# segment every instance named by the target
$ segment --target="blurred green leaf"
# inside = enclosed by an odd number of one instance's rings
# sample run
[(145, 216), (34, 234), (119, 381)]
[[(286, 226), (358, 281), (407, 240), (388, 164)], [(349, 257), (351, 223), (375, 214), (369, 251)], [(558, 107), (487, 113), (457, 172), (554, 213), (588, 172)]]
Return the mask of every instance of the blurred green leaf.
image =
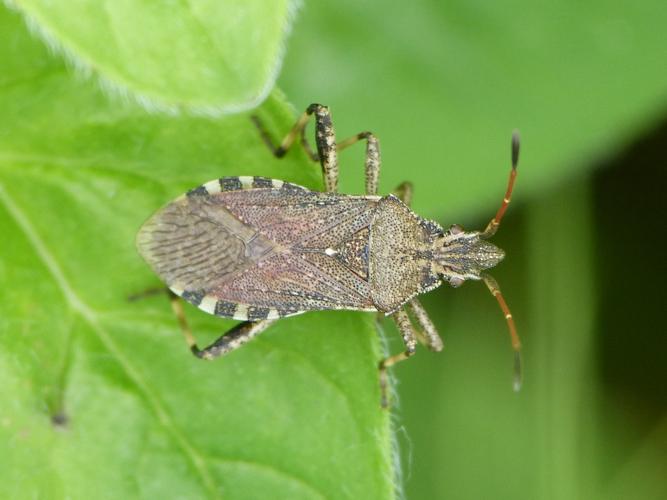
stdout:
[[(568, 0), (559, 2), (514, 0), (491, 2), (421, 0), (410, 2), (410, 8), (399, 2), (341, 0), (335, 3), (307, 3), (291, 36), (280, 85), (299, 108), (315, 101), (330, 104), (339, 135), (344, 136), (371, 129), (381, 139), (383, 156), (382, 192), (388, 192), (405, 179), (415, 183), (414, 207), (425, 216), (447, 215), (447, 222), (469, 223), (460, 216), (475, 213), (490, 217), (502, 194), (509, 164), (510, 131), (518, 127), (522, 134), (522, 157), (516, 202), (594, 165), (592, 160), (618, 152), (638, 129), (659, 118), (667, 107), (665, 68), (667, 50), (662, 29), (667, 23), (667, 8), (661, 0), (637, 2), (597, 0), (585, 3)], [(342, 191), (361, 191), (361, 152), (341, 154)]]
[[(581, 496), (588, 498), (597, 485), (600, 453), (597, 431), (599, 406), (594, 375), (595, 293), (590, 188), (583, 180), (579, 186), (562, 188), (526, 211), (513, 210), (505, 222), (502, 246), (509, 256), (493, 274), (501, 285), (518, 326), (523, 345), (524, 383), (520, 393), (511, 391), (512, 353), (502, 314), (482, 284), (470, 283), (458, 290), (443, 288), (423, 299), (445, 339), (446, 349), (441, 355), (420, 351), (414, 362), (398, 368), (406, 427), (411, 438), (412, 456), (406, 489), (410, 498), (428, 498), (436, 494), (457, 499), (478, 498), (543, 498), (566, 499)], [(571, 217), (563, 217), (561, 207), (566, 207)], [(522, 218), (528, 218), (521, 232)]]
[(664, 477), (664, 467), (667, 460), (665, 456), (665, 443), (667, 443), (667, 419), (664, 415), (660, 420), (641, 441), (637, 450), (627, 457), (622, 467), (611, 481), (605, 485), (603, 498), (615, 500), (624, 500), (630, 498), (653, 499), (662, 499), (667, 497), (667, 482)]
[[(245, 114), (216, 121), (200, 117), (148, 115), (133, 105), (107, 100), (92, 82), (77, 80), (26, 31), (19, 16), (0, 7), (0, 187), (0, 233), (3, 237), (0, 265), (0, 381), (0, 498), (85, 498), (385, 498), (393, 496), (389, 418), (380, 408), (376, 366), (380, 353), (372, 316), (342, 312), (305, 315), (282, 321), (242, 349), (217, 362), (203, 363), (189, 354), (167, 300), (160, 296), (129, 304), (126, 296), (159, 284), (134, 249), (134, 235), (142, 223), (156, 208), (193, 186), (224, 175), (264, 175), (321, 188), (319, 169), (297, 148), (281, 161), (272, 156)], [(275, 94), (257, 112), (276, 138), (290, 127), (294, 115), (281, 97)], [(208, 343), (233, 324), (188, 307), (187, 314), (200, 344)]]
[(66, 57), (77, 69), (94, 74), (107, 89), (140, 102), (150, 109), (175, 111), (183, 108), (207, 114), (231, 113), (256, 107), (267, 96), (273, 86), (282, 61), (284, 42), (296, 4), (291, 0), (248, 0), (241, 2), (234, 0), (198, 0), (187, 2), (134, 0), (130, 1), (100, 2), (93, 0), (73, 0), (65, 2), (53, 2), (45, 0), (10, 0), (9, 5), (15, 6), (23, 15), (31, 27), (47, 44)]
[[(620, 225), (616, 215), (631, 202), (625, 194), (611, 200), (605, 213), (607, 237), (599, 240), (599, 228), (593, 225), (590, 170), (626, 148), (638, 135), (654, 126), (667, 110), (667, 83), (665, 79), (667, 7), (658, 0), (631, 3), (623, 1), (559, 2), (514, 0), (491, 2), (420, 0), (409, 4), (344, 0), (335, 4), (307, 4), (295, 27), (280, 84), (300, 109), (313, 100), (330, 105), (339, 137), (370, 129), (381, 139), (383, 159), (381, 192), (387, 192), (404, 179), (415, 183), (414, 208), (422, 215), (436, 217), (444, 226), (456, 222), (472, 228), (484, 227), (500, 202), (508, 173), (510, 133), (515, 126), (522, 132), (522, 152), (514, 201), (495, 240), (508, 256), (493, 274), (500, 282), (524, 342), (525, 386), (519, 395), (511, 392), (511, 352), (502, 315), (482, 285), (470, 283), (456, 291), (444, 287), (424, 297), (424, 303), (444, 337), (446, 350), (438, 356), (421, 349), (415, 358), (396, 367), (405, 437), (401, 440), (407, 498), (586, 498), (631, 495), (636, 480), (635, 492), (664, 491), (664, 478), (658, 474), (640, 473), (640, 465), (659, 456), (656, 448), (643, 447), (616, 479), (617, 469), (638, 446), (634, 439), (619, 447), (623, 426), (630, 437), (649, 432), (634, 420), (624, 417), (636, 395), (619, 397), (615, 407), (607, 407), (599, 369), (599, 345), (609, 332), (600, 326), (598, 266), (610, 244), (619, 247), (614, 267), (606, 267), (608, 294), (617, 297), (607, 323), (622, 323), (616, 346), (625, 364), (630, 351), (638, 364), (625, 370), (641, 372), (644, 380), (661, 371), (641, 370), (648, 346), (634, 336), (642, 328), (639, 314), (624, 309), (640, 300), (646, 309), (656, 302), (635, 297), (654, 290), (645, 286), (655, 272), (655, 260), (642, 249), (648, 244), (641, 238), (632, 246), (619, 242), (618, 228), (631, 226), (635, 234), (653, 234), (648, 226), (643, 233), (630, 221)], [(362, 191), (362, 150), (341, 153), (341, 183), (343, 192)], [(632, 286), (619, 285), (619, 266), (632, 266)], [(622, 187), (649, 196), (649, 190), (628, 180)], [(657, 228), (654, 212), (634, 214)], [(642, 168), (630, 160), (633, 177)], [(654, 326), (644, 318), (646, 330)]]
[[(534, 401), (534, 434), (530, 437), (540, 441), (534, 448), (539, 498), (570, 499), (579, 496), (591, 497), (598, 490), (600, 441), (597, 432), (599, 407), (595, 357), (595, 324), (596, 298), (592, 190), (590, 178), (583, 178), (575, 185), (569, 186), (547, 198), (530, 212), (528, 223), (529, 240), (528, 247), (531, 297), (524, 303), (524, 310), (530, 312), (530, 319), (526, 326), (529, 345), (527, 352), (529, 373), (533, 379), (528, 385), (530, 392), (526, 396)], [(577, 217), (563, 217), (564, 207)]]

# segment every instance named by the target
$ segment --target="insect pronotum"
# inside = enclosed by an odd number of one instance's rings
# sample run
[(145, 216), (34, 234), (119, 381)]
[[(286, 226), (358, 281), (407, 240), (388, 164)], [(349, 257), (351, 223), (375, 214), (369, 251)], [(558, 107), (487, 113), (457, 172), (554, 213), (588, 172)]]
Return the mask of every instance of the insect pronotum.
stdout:
[[(515, 131), (512, 138), (512, 167), (505, 195), (499, 210), (483, 231), (466, 231), (457, 224), (445, 230), (435, 222), (421, 218), (409, 209), (413, 185), (404, 181), (390, 196), (377, 196), (380, 161), (379, 141), (371, 132), (363, 132), (337, 144), (328, 107), (312, 103), (276, 148), (259, 121), (253, 118), (265, 142), (277, 157), (282, 157), (300, 135), (305, 149), (321, 165), (327, 192), (317, 192), (280, 180), (257, 177), (225, 177), (198, 186), (160, 209), (142, 227), (136, 239), (139, 252), (169, 288), (173, 307), (192, 352), (199, 358), (210, 359), (226, 354), (253, 338), (278, 319), (315, 310), (345, 309), (379, 312), (392, 316), (403, 338), (406, 349), (379, 362), (382, 405), (386, 406), (387, 368), (413, 355), (419, 341), (435, 352), (444, 346), (435, 326), (416, 297), (439, 286), (444, 281), (457, 288), (466, 280), (482, 280), (497, 300), (508, 324), (515, 360), (514, 388), (521, 386), (520, 344), (512, 316), (495, 280), (484, 271), (502, 261), (504, 252), (486, 240), (495, 234), (509, 204), (517, 172), (519, 137)], [(179, 297), (211, 314), (243, 321), (207, 347), (200, 350), (185, 320)], [(338, 195), (338, 152), (361, 140), (366, 140), (365, 180), (366, 196)], [(317, 154), (309, 148), (304, 135), (305, 125), (315, 115)]]

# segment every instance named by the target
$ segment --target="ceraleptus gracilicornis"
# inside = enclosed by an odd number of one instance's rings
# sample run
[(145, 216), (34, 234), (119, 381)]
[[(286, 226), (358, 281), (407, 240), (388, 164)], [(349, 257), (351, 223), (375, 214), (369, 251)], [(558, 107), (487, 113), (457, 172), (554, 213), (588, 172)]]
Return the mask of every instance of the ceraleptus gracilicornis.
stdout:
[[(467, 231), (455, 224), (445, 230), (435, 222), (421, 218), (410, 209), (412, 185), (405, 181), (386, 197), (377, 195), (380, 160), (379, 142), (371, 132), (364, 132), (337, 143), (328, 107), (312, 103), (276, 148), (258, 119), (253, 118), (264, 140), (278, 158), (283, 156), (298, 138), (312, 159), (320, 162), (327, 192), (317, 192), (286, 181), (255, 176), (225, 177), (200, 185), (161, 208), (143, 226), (137, 236), (138, 251), (168, 287), (174, 309), (191, 350), (198, 358), (211, 359), (226, 354), (252, 339), (277, 320), (309, 311), (340, 309), (379, 312), (392, 317), (404, 340), (405, 350), (379, 362), (382, 405), (387, 407), (387, 368), (413, 355), (419, 341), (435, 352), (443, 348), (441, 337), (416, 296), (438, 287), (443, 281), (456, 288), (467, 280), (482, 280), (496, 298), (507, 321), (515, 356), (515, 389), (520, 385), (520, 344), (512, 316), (494, 279), (485, 271), (503, 260), (504, 252), (487, 241), (495, 234), (509, 203), (517, 172), (519, 138), (516, 132), (512, 138), (512, 166), (506, 192), (499, 210), (483, 231)], [(211, 314), (243, 321), (204, 349), (199, 348), (187, 324), (179, 297)], [(338, 194), (338, 152), (361, 140), (366, 141), (365, 196)], [(304, 133), (306, 123), (315, 116), (317, 154), (309, 148)]]

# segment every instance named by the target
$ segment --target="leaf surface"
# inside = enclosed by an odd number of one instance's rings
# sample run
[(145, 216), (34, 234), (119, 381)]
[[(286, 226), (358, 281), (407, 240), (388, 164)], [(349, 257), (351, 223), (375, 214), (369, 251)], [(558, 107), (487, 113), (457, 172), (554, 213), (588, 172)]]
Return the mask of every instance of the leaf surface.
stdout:
[[(0, 265), (0, 381), (0, 496), (55, 498), (387, 498), (393, 495), (389, 418), (380, 408), (376, 366), (381, 354), (372, 316), (345, 312), (316, 313), (283, 320), (237, 352), (208, 364), (190, 356), (166, 298), (160, 295), (130, 303), (127, 296), (160, 284), (134, 249), (135, 232), (153, 211), (193, 186), (226, 175), (259, 175), (278, 178), (320, 189), (320, 170), (297, 148), (281, 161), (273, 158), (246, 114), (218, 120), (199, 117), (150, 115), (132, 105), (108, 100), (93, 83), (76, 78), (27, 33), (18, 15), (0, 8), (0, 56), (5, 70), (0, 73), (0, 232), (3, 237)], [(288, 129), (295, 118), (282, 97), (276, 93), (257, 112), (276, 139)], [(187, 315), (200, 344), (205, 344), (233, 325), (186, 305)]]
[(85, 74), (93, 74), (106, 89), (144, 104), (147, 108), (174, 111), (181, 109), (216, 115), (250, 109), (265, 99), (273, 86), (282, 61), (284, 39), (289, 30), (296, 2), (289, 0), (195, 0), (186, 2), (137, 0), (120, 1), (73, 0), (65, 2), (53, 2), (46, 0), (14, 0), (7, 2), (22, 13), (33, 30), (52, 48)]

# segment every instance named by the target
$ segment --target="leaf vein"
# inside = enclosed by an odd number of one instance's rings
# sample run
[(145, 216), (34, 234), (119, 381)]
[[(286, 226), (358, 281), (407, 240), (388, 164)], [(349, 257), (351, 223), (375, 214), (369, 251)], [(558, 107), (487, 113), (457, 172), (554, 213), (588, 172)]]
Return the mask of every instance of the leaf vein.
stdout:
[(162, 404), (157, 396), (133, 365), (125, 356), (99, 321), (97, 313), (78, 297), (52, 253), (47, 248), (34, 226), (25, 214), (8, 193), (2, 184), (0, 184), (0, 200), (16, 223), (23, 232), (33, 247), (36, 254), (42, 261), (61, 291), (72, 310), (80, 315), (90, 326), (102, 343), (115, 358), (131, 380), (139, 389), (162, 425), (184, 452), (212, 497), (219, 497), (215, 484), (206, 466), (204, 457), (193, 446), (176, 426), (172, 417)]
[(309, 491), (318, 498), (325, 499), (328, 497), (320, 491), (314, 486), (305, 480), (297, 476), (292, 473), (278, 468), (274, 465), (263, 463), (253, 460), (252, 461), (234, 458), (229, 458), (209, 455), (205, 458), (211, 462), (232, 464), (250, 467), (271, 472), (288, 480), (300, 485)]

